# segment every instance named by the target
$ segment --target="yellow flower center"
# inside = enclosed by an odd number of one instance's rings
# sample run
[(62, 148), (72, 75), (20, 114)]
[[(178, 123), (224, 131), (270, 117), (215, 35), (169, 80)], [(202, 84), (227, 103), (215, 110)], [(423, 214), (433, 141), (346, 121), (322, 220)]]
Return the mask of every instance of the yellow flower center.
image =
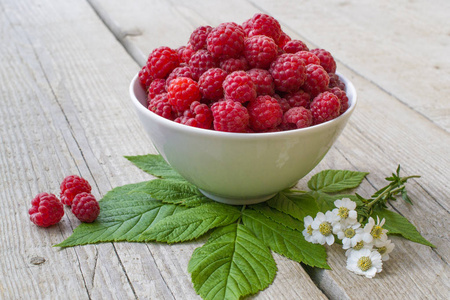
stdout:
[(345, 207), (339, 207), (338, 214), (338, 216), (342, 218), (343, 219), (344, 219), (348, 218), (349, 214), (349, 209)]
[(355, 250), (361, 250), (364, 246), (364, 242), (362, 241), (358, 242), (357, 243), (353, 248)]
[(363, 271), (366, 271), (370, 269), (372, 265), (372, 261), (371, 260), (368, 256), (364, 256), (360, 258), (357, 263), (358, 267)]
[(382, 255), (386, 253), (387, 249), (384, 245), (383, 247), (378, 248), (377, 251)]
[(324, 222), (319, 225), (319, 230), (322, 235), (327, 236), (331, 234), (332, 232), (332, 227), (330, 223), (328, 222)]
[(307, 228), (307, 233), (310, 235), (312, 235), (313, 229), (311, 225), (310, 224)]
[(383, 232), (382, 227), (377, 225), (376, 225), (372, 228), (371, 232), (371, 236), (372, 235), (374, 239), (379, 239), (381, 236)]
[(354, 237), (356, 233), (354, 229), (350, 227), (350, 228), (345, 229), (344, 234), (346, 238), (350, 238)]

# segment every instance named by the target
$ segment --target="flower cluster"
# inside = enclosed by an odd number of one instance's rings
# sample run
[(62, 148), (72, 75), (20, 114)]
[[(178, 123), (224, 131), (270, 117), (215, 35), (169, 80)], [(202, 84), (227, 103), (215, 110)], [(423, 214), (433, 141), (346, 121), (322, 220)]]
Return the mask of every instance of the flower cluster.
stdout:
[(389, 260), (389, 253), (393, 252), (394, 244), (387, 237), (387, 230), (382, 227), (385, 223), (384, 219), (380, 221), (378, 217), (376, 224), (374, 219), (370, 217), (364, 226), (357, 220), (356, 203), (348, 198), (334, 201), (336, 208), (325, 213), (319, 212), (314, 219), (310, 216), (304, 217), (304, 224), (305, 228), (302, 232), (306, 241), (323, 245), (325, 244), (332, 245), (335, 241), (336, 236), (341, 241), (343, 249), (346, 250), (347, 262), (347, 269), (359, 275), (364, 275), (369, 278), (373, 277), (382, 270), (382, 261)]

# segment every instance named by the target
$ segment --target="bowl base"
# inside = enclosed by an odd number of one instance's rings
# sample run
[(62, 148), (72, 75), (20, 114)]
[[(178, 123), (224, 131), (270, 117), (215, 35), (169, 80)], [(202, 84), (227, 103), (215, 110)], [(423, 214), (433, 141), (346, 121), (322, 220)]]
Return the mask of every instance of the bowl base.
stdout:
[(201, 189), (199, 189), (201, 193), (212, 200), (222, 203), (232, 205), (247, 205), (259, 203), (269, 200), (271, 198), (276, 195), (276, 193), (265, 196), (260, 197), (248, 198), (229, 198), (221, 196), (216, 195), (205, 191)]

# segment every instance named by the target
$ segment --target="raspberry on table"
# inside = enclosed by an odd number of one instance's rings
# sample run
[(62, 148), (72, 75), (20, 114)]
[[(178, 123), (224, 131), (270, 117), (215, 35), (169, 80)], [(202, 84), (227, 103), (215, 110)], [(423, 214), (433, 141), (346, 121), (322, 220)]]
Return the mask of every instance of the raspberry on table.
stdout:
[(283, 119), (280, 127), (284, 130), (290, 130), (304, 128), (311, 126), (313, 123), (313, 118), (312, 114), (310, 110), (304, 107), (300, 106), (301, 107), (294, 107), (290, 109), (283, 115)]
[(179, 62), (178, 55), (177, 51), (172, 49), (168, 47), (163, 46), (155, 49), (151, 52), (149, 56), (146, 64), (151, 76), (154, 78), (164, 78), (174, 69), (179, 66)]
[(208, 129), (212, 129), (213, 116), (210, 108), (205, 104), (196, 101), (191, 104), (189, 109), (185, 111), (183, 115), (175, 119), (175, 123), (176, 122), (190, 126), (199, 128)]
[(267, 69), (277, 56), (278, 52), (278, 47), (272, 38), (264, 35), (256, 35), (251, 37), (246, 38), (244, 42), (244, 55), (248, 62), (251, 68), (256, 68)]
[(139, 82), (142, 88), (146, 91), (148, 91), (148, 89), (153, 79), (147, 67), (148, 66), (143, 66), (138, 75), (139, 79)]
[(305, 43), (303, 41), (299, 40), (291, 40), (287, 42), (282, 48), (286, 53), (296, 53), (300, 51), (309, 51), (309, 49)]
[(241, 26), (233, 22), (225, 22), (227, 23), (222, 23), (218, 26), (216, 28), (212, 29), (207, 38), (207, 50), (216, 58), (220, 60), (224, 60), (230, 58), (238, 58), (241, 54), (244, 47), (244, 43), (245, 33)]
[(211, 68), (201, 75), (198, 83), (200, 91), (205, 99), (209, 101), (216, 101), (224, 97), (223, 83), (228, 74), (227, 72), (219, 68)]
[(279, 22), (273, 17), (266, 14), (261, 13), (257, 13), (251, 18), (245, 21), (242, 25), (243, 28), (248, 37), (251, 37), (257, 35), (265, 35), (272, 38), (276, 44), (278, 44), (282, 31)]
[(255, 99), (257, 95), (255, 85), (250, 76), (244, 71), (235, 71), (228, 75), (225, 79), (223, 83), (224, 94), (226, 100), (231, 100), (243, 103), (251, 101)]
[(210, 52), (206, 50), (198, 50), (197, 52), (193, 54), (189, 62), (189, 66), (191, 70), (192, 75), (192, 79), (197, 80), (199, 80), (200, 76), (209, 69), (217, 67), (218, 64), (216, 60)]
[(165, 81), (165, 85), (166, 89), (167, 89), (173, 79), (180, 77), (185, 77), (192, 78), (192, 73), (189, 66), (181, 66), (176, 68), (168, 75), (168, 76)]
[(291, 108), (296, 107), (302, 107), (309, 108), (310, 105), (311, 95), (302, 89), (298, 90), (298, 91), (286, 94), (285, 97)]
[(313, 49), (309, 51), (314, 54), (320, 59), (320, 63), (323, 68), (329, 73), (335, 73), (336, 69), (336, 63), (331, 53), (324, 49)]
[(238, 57), (240, 58), (231, 58), (224, 60), (220, 62), (220, 68), (227, 72), (228, 73), (232, 73), (232, 72), (241, 70), (245, 71), (249, 69), (250, 68), (247, 59), (243, 56)]
[(246, 107), (239, 102), (231, 100), (225, 100), (214, 103), (211, 107), (211, 109), (213, 116), (213, 123), (214, 129), (218, 131), (231, 132), (238, 132), (242, 133), (247, 132), (249, 123), (249, 115)]
[(340, 109), (340, 114), (344, 113), (348, 108), (349, 106), (348, 102), (349, 100), (347, 96), (346, 92), (341, 89), (337, 87), (332, 87), (334, 88), (330, 88), (329, 91), (330, 92), (337, 96), (340, 101), (341, 106)]
[(61, 220), (64, 214), (64, 210), (63, 205), (60, 201), (54, 194), (46, 193), (45, 192), (37, 195), (31, 202), (31, 207), (29, 210), (30, 220), (38, 226), (43, 227), (48, 227), (57, 223)]
[(201, 95), (198, 84), (197, 82), (190, 78), (184, 77), (179, 77), (172, 80), (168, 88), (168, 94), (169, 102), (176, 111), (181, 112), (189, 108), (192, 102), (201, 100)]
[(344, 91), (345, 91), (346, 87), (344, 82), (342, 82), (337, 74), (333, 73), (328, 73), (330, 80), (329, 85), (328, 87), (330, 88), (337, 87)]
[(152, 99), (150, 100), (148, 108), (150, 110), (158, 115), (170, 120), (174, 120), (176, 115), (176, 113), (173, 109), (169, 102), (168, 95), (168, 93), (163, 93), (158, 95), (157, 95)]
[(269, 69), (269, 71), (272, 76), (274, 80), (275, 85), (275, 89), (282, 92), (290, 92), (298, 90), (303, 84), (306, 79), (306, 69), (303, 60), (294, 54), (287, 53), (279, 56), (273, 61)]
[(295, 55), (299, 56), (305, 63), (306, 66), (310, 64), (313, 64), (320, 65), (320, 60), (316, 55), (311, 52), (307, 51), (298, 51), (300, 52), (296, 52)]
[(78, 193), (86, 192), (90, 193), (92, 188), (87, 180), (77, 175), (71, 175), (64, 178), (60, 186), (60, 198), (62, 203), (69, 206), (71, 205), (74, 198)]
[(313, 120), (314, 124), (318, 124), (334, 119), (340, 115), (340, 102), (337, 96), (332, 93), (327, 91), (319, 94), (313, 100), (310, 105), (310, 109), (313, 116)]
[(150, 85), (148, 89), (148, 102), (149, 104), (150, 100), (154, 98), (155, 96), (166, 92), (166, 80), (164, 79), (154, 79)]
[(272, 76), (268, 70), (262, 69), (254, 68), (249, 70), (248, 69), (247, 73), (251, 78), (254, 83), (256, 88), (257, 96), (264, 95), (269, 95), (273, 96), (275, 93), (275, 88)]
[(71, 209), (72, 212), (81, 222), (90, 223), (94, 222), (98, 216), (100, 212), (100, 208), (99, 204), (96, 199), (92, 194), (85, 192), (79, 194), (74, 198), (73, 203)]
[(311, 64), (306, 66), (306, 79), (302, 88), (307, 92), (311, 94), (312, 97), (314, 97), (318, 94), (327, 90), (329, 82), (329, 76), (325, 69), (321, 65)]
[(202, 49), (206, 49), (207, 45), (207, 37), (212, 30), (213, 28), (210, 26), (201, 26), (197, 28), (192, 32), (192, 33), (189, 40), (189, 44), (191, 45), (193, 50), (196, 51)]
[(257, 97), (254, 101), (250, 102), (247, 108), (249, 115), (249, 122), (250, 128), (256, 132), (264, 131), (276, 128), (282, 121), (283, 113), (282, 109), (276, 98), (267, 95)]

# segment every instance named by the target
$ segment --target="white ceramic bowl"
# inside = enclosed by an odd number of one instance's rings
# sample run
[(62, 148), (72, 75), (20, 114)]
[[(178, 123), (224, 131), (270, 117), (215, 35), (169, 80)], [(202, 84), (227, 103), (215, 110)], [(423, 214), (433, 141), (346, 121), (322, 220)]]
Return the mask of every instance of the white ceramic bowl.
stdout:
[(141, 88), (137, 75), (133, 79), (130, 85), (130, 96), (145, 130), (156, 148), (166, 161), (188, 181), (197, 186), (204, 195), (216, 201), (238, 205), (258, 203), (268, 199), (278, 192), (294, 185), (314, 168), (322, 159), (343, 130), (355, 107), (357, 98), (355, 89), (352, 83), (343, 76), (338, 74), (346, 86), (346, 92), (349, 99), (349, 108), (345, 113), (333, 120), (307, 128), (288, 131), (268, 133), (231, 133), (202, 129), (180, 124), (162, 117), (146, 109), (146, 92)]

